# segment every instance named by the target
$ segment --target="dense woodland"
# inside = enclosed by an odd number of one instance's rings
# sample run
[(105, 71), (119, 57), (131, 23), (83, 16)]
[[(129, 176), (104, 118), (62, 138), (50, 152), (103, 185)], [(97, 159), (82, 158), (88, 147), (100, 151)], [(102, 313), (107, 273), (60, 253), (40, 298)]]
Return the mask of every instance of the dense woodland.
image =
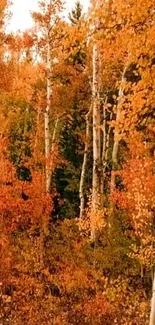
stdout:
[(6, 0), (0, 0), (0, 7), (0, 324), (19, 325), (147, 325), (155, 325), (155, 289), (152, 294), (155, 260), (154, 246), (155, 241), (155, 104), (155, 0), (93, 0), (87, 14), (83, 14), (81, 5), (78, 1), (66, 20), (63, 16), (64, 6), (61, 0), (39, 1), (39, 12), (33, 12), (34, 27), (22, 33), (11, 34), (7, 32), (6, 26), (9, 20), (10, 8)]

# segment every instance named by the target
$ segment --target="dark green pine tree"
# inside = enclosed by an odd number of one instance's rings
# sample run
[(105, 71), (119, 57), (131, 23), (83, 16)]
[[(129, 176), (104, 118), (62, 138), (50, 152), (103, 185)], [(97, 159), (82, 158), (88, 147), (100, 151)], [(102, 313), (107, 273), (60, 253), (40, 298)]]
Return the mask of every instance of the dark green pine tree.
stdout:
[(81, 1), (77, 1), (75, 4), (75, 8), (73, 9), (72, 10), (70, 14), (69, 12), (69, 16), (68, 16), (71, 23), (74, 25), (78, 24), (81, 18), (82, 14), (82, 10), (83, 8), (80, 2)]
[[(61, 155), (68, 163), (55, 171), (54, 179), (58, 195), (55, 199), (55, 210), (54, 214), (58, 219), (78, 217), (79, 213), (79, 187), (81, 171), (81, 168), (83, 160), (84, 144), (81, 140), (80, 134), (85, 132), (85, 111), (81, 104), (81, 94), (77, 94), (74, 99), (70, 113), (70, 119), (67, 120), (63, 126), (61, 131), (60, 142), (59, 141), (60, 147)], [(77, 39), (75, 45), (77, 48), (77, 53), (76, 51), (70, 56), (70, 60), (66, 61), (66, 65), (72, 65), (78, 74), (81, 70), (81, 74), (85, 66), (86, 54), (86, 44), (79, 49), (79, 42)], [(78, 1), (69, 16), (70, 21), (75, 26), (79, 23), (82, 16), (82, 7), (79, 1)], [(89, 179), (91, 179), (90, 173), (88, 170), (87, 176), (89, 184)], [(59, 199), (64, 203), (61, 205), (59, 205)], [(87, 95), (83, 93), (82, 97), (86, 97)]]
[(58, 218), (69, 218), (77, 217), (79, 213), (79, 188), (80, 174), (83, 157), (83, 151), (84, 149), (83, 144), (80, 139), (80, 132), (84, 127), (84, 116), (81, 111), (77, 103), (75, 101), (72, 113), (72, 118), (66, 122), (63, 126), (61, 133), (60, 145), (61, 147), (61, 156), (68, 162), (61, 168), (57, 169), (55, 173), (55, 181), (58, 192), (63, 203), (61, 206), (57, 206), (57, 202), (56, 201), (55, 211), (58, 215)]

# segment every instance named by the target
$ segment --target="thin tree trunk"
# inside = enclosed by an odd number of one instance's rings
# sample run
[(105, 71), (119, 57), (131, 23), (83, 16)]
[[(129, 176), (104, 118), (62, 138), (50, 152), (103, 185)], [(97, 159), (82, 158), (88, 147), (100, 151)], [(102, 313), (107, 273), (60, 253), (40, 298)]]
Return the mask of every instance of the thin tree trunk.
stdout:
[[(108, 153), (109, 149), (110, 139), (111, 126), (109, 124), (109, 126), (106, 139), (106, 147), (105, 152), (104, 167), (104, 172), (106, 167), (107, 166), (108, 160)], [(110, 115), (110, 122), (112, 120), (113, 112), (111, 112)]]
[(123, 97), (124, 95), (123, 86), (126, 80), (125, 81), (125, 76), (126, 68), (125, 66), (122, 76), (121, 85), (119, 91), (119, 101), (117, 106), (116, 119), (116, 126), (114, 130), (114, 142), (112, 154), (112, 165), (111, 182), (111, 193), (114, 191), (115, 187), (115, 178), (116, 180), (115, 174), (114, 172), (118, 164), (118, 153), (120, 138), (120, 133), (119, 126), (121, 111), (120, 105)]
[[(105, 176), (106, 168), (108, 164), (108, 155), (109, 151), (110, 139), (111, 126), (109, 125), (107, 132), (105, 129), (106, 135), (107, 136), (103, 139), (105, 140), (105, 145), (103, 146), (104, 150), (102, 157), (102, 169), (103, 167), (102, 174), (102, 179), (103, 179), (102, 181), (103, 185), (102, 189), (102, 193), (104, 193), (104, 186)], [(113, 114), (111, 111), (110, 116), (110, 121), (112, 120), (112, 116)], [(106, 125), (105, 126), (106, 128)]]
[(151, 303), (151, 307), (150, 320), (149, 325), (155, 325), (155, 275), (154, 273), (153, 287), (152, 296)]
[(58, 128), (59, 117), (57, 115), (57, 119), (56, 117), (53, 133), (52, 138), (51, 150), (53, 153), (54, 147), (54, 146), (56, 139), (57, 128)]
[[(93, 85), (92, 89), (93, 99), (93, 170), (92, 191), (92, 211), (93, 219), (95, 218), (95, 211), (98, 209), (100, 192), (100, 178), (101, 156), (101, 136), (100, 131), (101, 133), (100, 126), (100, 108), (99, 87), (99, 51), (97, 45), (95, 44), (93, 48)], [(91, 236), (92, 240), (95, 240), (95, 224), (94, 219), (92, 222)]]
[(40, 109), (37, 110), (36, 125), (35, 139), (34, 142), (34, 157), (36, 158), (37, 147), (38, 145), (38, 141), (39, 127), (40, 113)]
[[(101, 195), (100, 186), (101, 184), (100, 179), (101, 171), (100, 173), (101, 163), (101, 132), (100, 125), (101, 127), (100, 116), (100, 92), (99, 94), (100, 86), (100, 80), (99, 73), (100, 75), (99, 49), (96, 41), (93, 46), (93, 70), (92, 93), (92, 99), (93, 121), (93, 168), (92, 191), (92, 209), (91, 232), (91, 238), (94, 242), (96, 237), (95, 214), (99, 207), (100, 193)], [(97, 18), (94, 24), (94, 29), (98, 28), (99, 24), (99, 20)], [(98, 9), (100, 5), (100, 0), (96, 1), (96, 8)]]
[(47, 104), (46, 109), (44, 114), (45, 126), (45, 151), (46, 167), (45, 165), (46, 171), (46, 192), (49, 193), (50, 191), (50, 183), (51, 179), (50, 174), (50, 165), (49, 167), (50, 159), (50, 139), (49, 120), (49, 113), (51, 105), (51, 93), (52, 95), (51, 86), (51, 53), (50, 44), (50, 40), (48, 40), (47, 49)]
[(84, 195), (85, 195), (84, 189), (86, 174), (87, 163), (88, 157), (89, 144), (90, 134), (90, 118), (91, 108), (90, 110), (86, 116), (86, 132), (85, 147), (84, 152), (83, 163), (81, 173), (80, 184), (79, 189), (80, 207), (80, 220), (84, 219), (83, 218), (85, 206), (85, 199)]
[(106, 114), (107, 116), (106, 111), (107, 98), (107, 96), (104, 104), (103, 107), (103, 141), (102, 156), (102, 163), (104, 163), (105, 156), (106, 146), (106, 141), (107, 137), (106, 130)]
[(107, 98), (106, 96), (105, 103), (103, 105), (103, 127), (102, 132), (103, 130), (102, 151), (102, 169), (101, 186), (101, 192), (103, 195), (104, 191), (104, 177), (105, 167), (105, 163), (106, 147), (107, 138), (106, 125), (106, 110)]
[(56, 141), (57, 130), (58, 126), (59, 118), (57, 115), (57, 118), (56, 118), (53, 132), (51, 144), (50, 153), (51, 159), (50, 157), (49, 173), (49, 179), (50, 177), (49, 184), (51, 185), (52, 178), (53, 172), (53, 167), (54, 153)]

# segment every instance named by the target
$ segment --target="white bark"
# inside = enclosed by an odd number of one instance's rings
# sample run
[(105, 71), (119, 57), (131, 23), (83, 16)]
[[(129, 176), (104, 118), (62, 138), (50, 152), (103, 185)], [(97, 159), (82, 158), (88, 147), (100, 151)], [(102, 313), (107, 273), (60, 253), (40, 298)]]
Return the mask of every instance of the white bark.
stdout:
[(103, 130), (102, 128), (103, 133), (103, 137), (102, 142), (103, 142), (102, 147), (102, 169), (101, 186), (101, 192), (103, 195), (104, 191), (104, 180), (105, 166), (106, 168), (105, 164), (106, 148), (107, 137), (106, 126), (106, 112), (107, 96), (106, 99), (103, 105)]
[(151, 307), (150, 320), (149, 325), (155, 325), (155, 275), (154, 273), (153, 287), (152, 296), (151, 303)]
[(80, 207), (80, 220), (84, 219), (83, 218), (85, 206), (84, 188), (85, 182), (86, 172), (87, 168), (88, 152), (89, 148), (90, 130), (90, 116), (91, 110), (87, 113), (86, 118), (86, 132), (85, 147), (84, 152), (83, 163), (81, 173), (80, 184), (79, 189)]
[[(34, 12), (34, 19), (36, 23), (36, 30), (40, 35), (38, 35), (38, 40), (43, 38), (46, 42), (47, 52), (46, 61), (47, 59), (46, 66), (46, 75), (47, 73), (46, 82), (46, 107), (44, 113), (44, 136), (45, 158), (45, 182), (46, 192), (49, 193), (51, 184), (51, 147), (52, 145), (50, 139), (50, 126), (49, 128), (50, 117), (49, 115), (51, 107), (52, 87), (51, 83), (52, 71), (52, 50), (53, 50), (52, 46), (56, 44), (58, 41), (57, 37), (57, 33), (55, 29), (60, 20), (60, 14), (63, 8), (62, 0), (44, 0), (39, 2), (39, 16), (35, 14), (38, 12)], [(39, 51), (38, 42), (37, 47), (37, 52)], [(54, 138), (56, 133), (54, 128)], [(39, 54), (40, 53), (36, 53), (38, 58)], [(38, 31), (40, 27), (40, 32)]]
[(54, 129), (53, 131), (52, 140), (50, 146), (50, 158), (49, 173), (49, 189), (50, 189), (52, 178), (54, 166), (53, 161), (54, 163), (54, 153), (56, 141), (57, 130), (58, 126), (59, 118), (58, 116), (55, 121)]
[(100, 166), (101, 158), (100, 131), (100, 109), (99, 88), (99, 80), (98, 76), (99, 72), (99, 58), (97, 45), (94, 45), (93, 52), (93, 85), (92, 89), (93, 97), (93, 180), (92, 195), (92, 199), (93, 207), (95, 207), (96, 203), (96, 195), (97, 197), (100, 191), (99, 189), (100, 181), (100, 174), (99, 170)]
[(36, 124), (36, 130), (35, 134), (34, 147), (34, 157), (36, 160), (37, 149), (38, 145), (38, 141), (39, 127), (40, 113), (40, 111), (39, 107), (37, 111)]
[(103, 164), (105, 159), (106, 145), (106, 141), (107, 137), (106, 130), (106, 110), (107, 98), (107, 96), (104, 104), (103, 107), (103, 141), (102, 156), (102, 162)]
[[(103, 144), (102, 161), (102, 186), (101, 191), (103, 195), (104, 193), (104, 184), (105, 174), (106, 168), (108, 164), (108, 155), (109, 151), (110, 137), (111, 128), (110, 124), (107, 130), (105, 129), (107, 128), (106, 121), (106, 111), (104, 106), (103, 112), (103, 116), (104, 120), (103, 123)], [(113, 112), (111, 110), (110, 117), (110, 122), (112, 119)]]
[[(91, 228), (91, 239), (94, 240), (96, 236), (95, 233), (96, 232), (94, 219), (95, 217), (95, 211), (98, 209), (100, 192), (100, 179), (101, 157), (101, 133), (100, 124), (101, 126), (100, 117), (100, 96), (99, 92), (100, 88), (99, 65), (99, 49), (97, 43), (96, 41), (93, 47), (93, 71), (92, 92), (92, 98), (93, 120), (93, 169), (92, 190), (92, 219), (93, 217)], [(100, 22), (96, 18), (96, 22), (94, 24), (94, 29), (98, 27)], [(96, 1), (96, 8), (98, 9), (100, 4), (100, 0)]]
[(49, 193), (50, 191), (50, 183), (51, 179), (50, 172), (50, 139), (49, 120), (49, 113), (51, 105), (51, 97), (52, 93), (51, 84), (51, 55), (50, 40), (48, 40), (47, 49), (47, 102), (46, 109), (44, 114), (45, 128), (45, 157), (46, 163), (45, 161), (46, 167), (45, 165), (46, 171), (46, 192)]
[[(108, 153), (109, 149), (110, 139), (111, 126), (109, 124), (109, 126), (106, 139), (106, 147), (105, 152), (104, 167), (104, 171), (106, 167), (108, 162)], [(111, 112), (110, 115), (110, 122), (112, 120), (113, 112)]]
[(118, 153), (120, 138), (120, 132), (119, 125), (121, 113), (121, 102), (124, 95), (123, 87), (126, 80), (125, 81), (125, 76), (126, 68), (125, 66), (122, 76), (121, 85), (119, 91), (119, 99), (117, 107), (116, 118), (116, 126), (114, 130), (114, 142), (112, 154), (112, 166), (111, 183), (111, 193), (114, 191), (115, 187), (115, 175), (114, 171), (118, 163)]

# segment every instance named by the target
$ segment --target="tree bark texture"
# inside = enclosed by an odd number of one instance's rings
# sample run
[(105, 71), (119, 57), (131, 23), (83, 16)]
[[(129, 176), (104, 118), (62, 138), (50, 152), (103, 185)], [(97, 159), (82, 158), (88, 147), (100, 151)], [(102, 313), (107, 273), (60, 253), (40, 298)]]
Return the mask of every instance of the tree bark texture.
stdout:
[(110, 189), (111, 187), (111, 193), (114, 191), (115, 187), (115, 183), (116, 179), (114, 171), (116, 170), (118, 163), (118, 154), (120, 138), (120, 132), (119, 125), (121, 114), (121, 105), (122, 99), (124, 95), (124, 91), (123, 91), (125, 80), (126, 82), (125, 76), (126, 68), (125, 66), (122, 76), (121, 85), (120, 85), (117, 109), (116, 116), (116, 125), (114, 129), (114, 141), (112, 155), (112, 167), (111, 180), (111, 184)]
[(80, 184), (79, 190), (80, 206), (80, 220), (82, 220), (84, 214), (85, 206), (85, 190), (84, 190), (87, 167), (88, 155), (89, 148), (90, 132), (90, 116), (91, 110), (87, 113), (86, 118), (86, 134), (85, 145), (83, 161), (81, 173)]
[[(101, 165), (101, 129), (100, 102), (100, 69), (99, 48), (96, 41), (95, 43), (94, 41), (92, 59), (93, 66), (92, 97), (92, 103), (93, 125), (93, 169), (92, 190), (92, 217), (94, 220), (95, 216), (95, 211), (97, 211), (99, 203), (100, 192), (101, 182), (101, 171), (100, 173)], [(91, 239), (95, 241), (95, 223), (93, 219), (92, 221), (91, 232)], [(98, 27), (99, 23), (98, 18), (94, 24), (94, 28)], [(100, 1), (97, 1), (96, 6), (96, 8), (99, 8)]]
[(48, 40), (47, 49), (47, 103), (44, 115), (45, 127), (45, 153), (46, 167), (45, 165), (46, 173), (46, 192), (49, 193), (50, 191), (50, 183), (51, 179), (50, 174), (50, 138), (49, 119), (49, 113), (51, 105), (51, 97), (52, 93), (51, 86), (51, 55), (50, 40)]

